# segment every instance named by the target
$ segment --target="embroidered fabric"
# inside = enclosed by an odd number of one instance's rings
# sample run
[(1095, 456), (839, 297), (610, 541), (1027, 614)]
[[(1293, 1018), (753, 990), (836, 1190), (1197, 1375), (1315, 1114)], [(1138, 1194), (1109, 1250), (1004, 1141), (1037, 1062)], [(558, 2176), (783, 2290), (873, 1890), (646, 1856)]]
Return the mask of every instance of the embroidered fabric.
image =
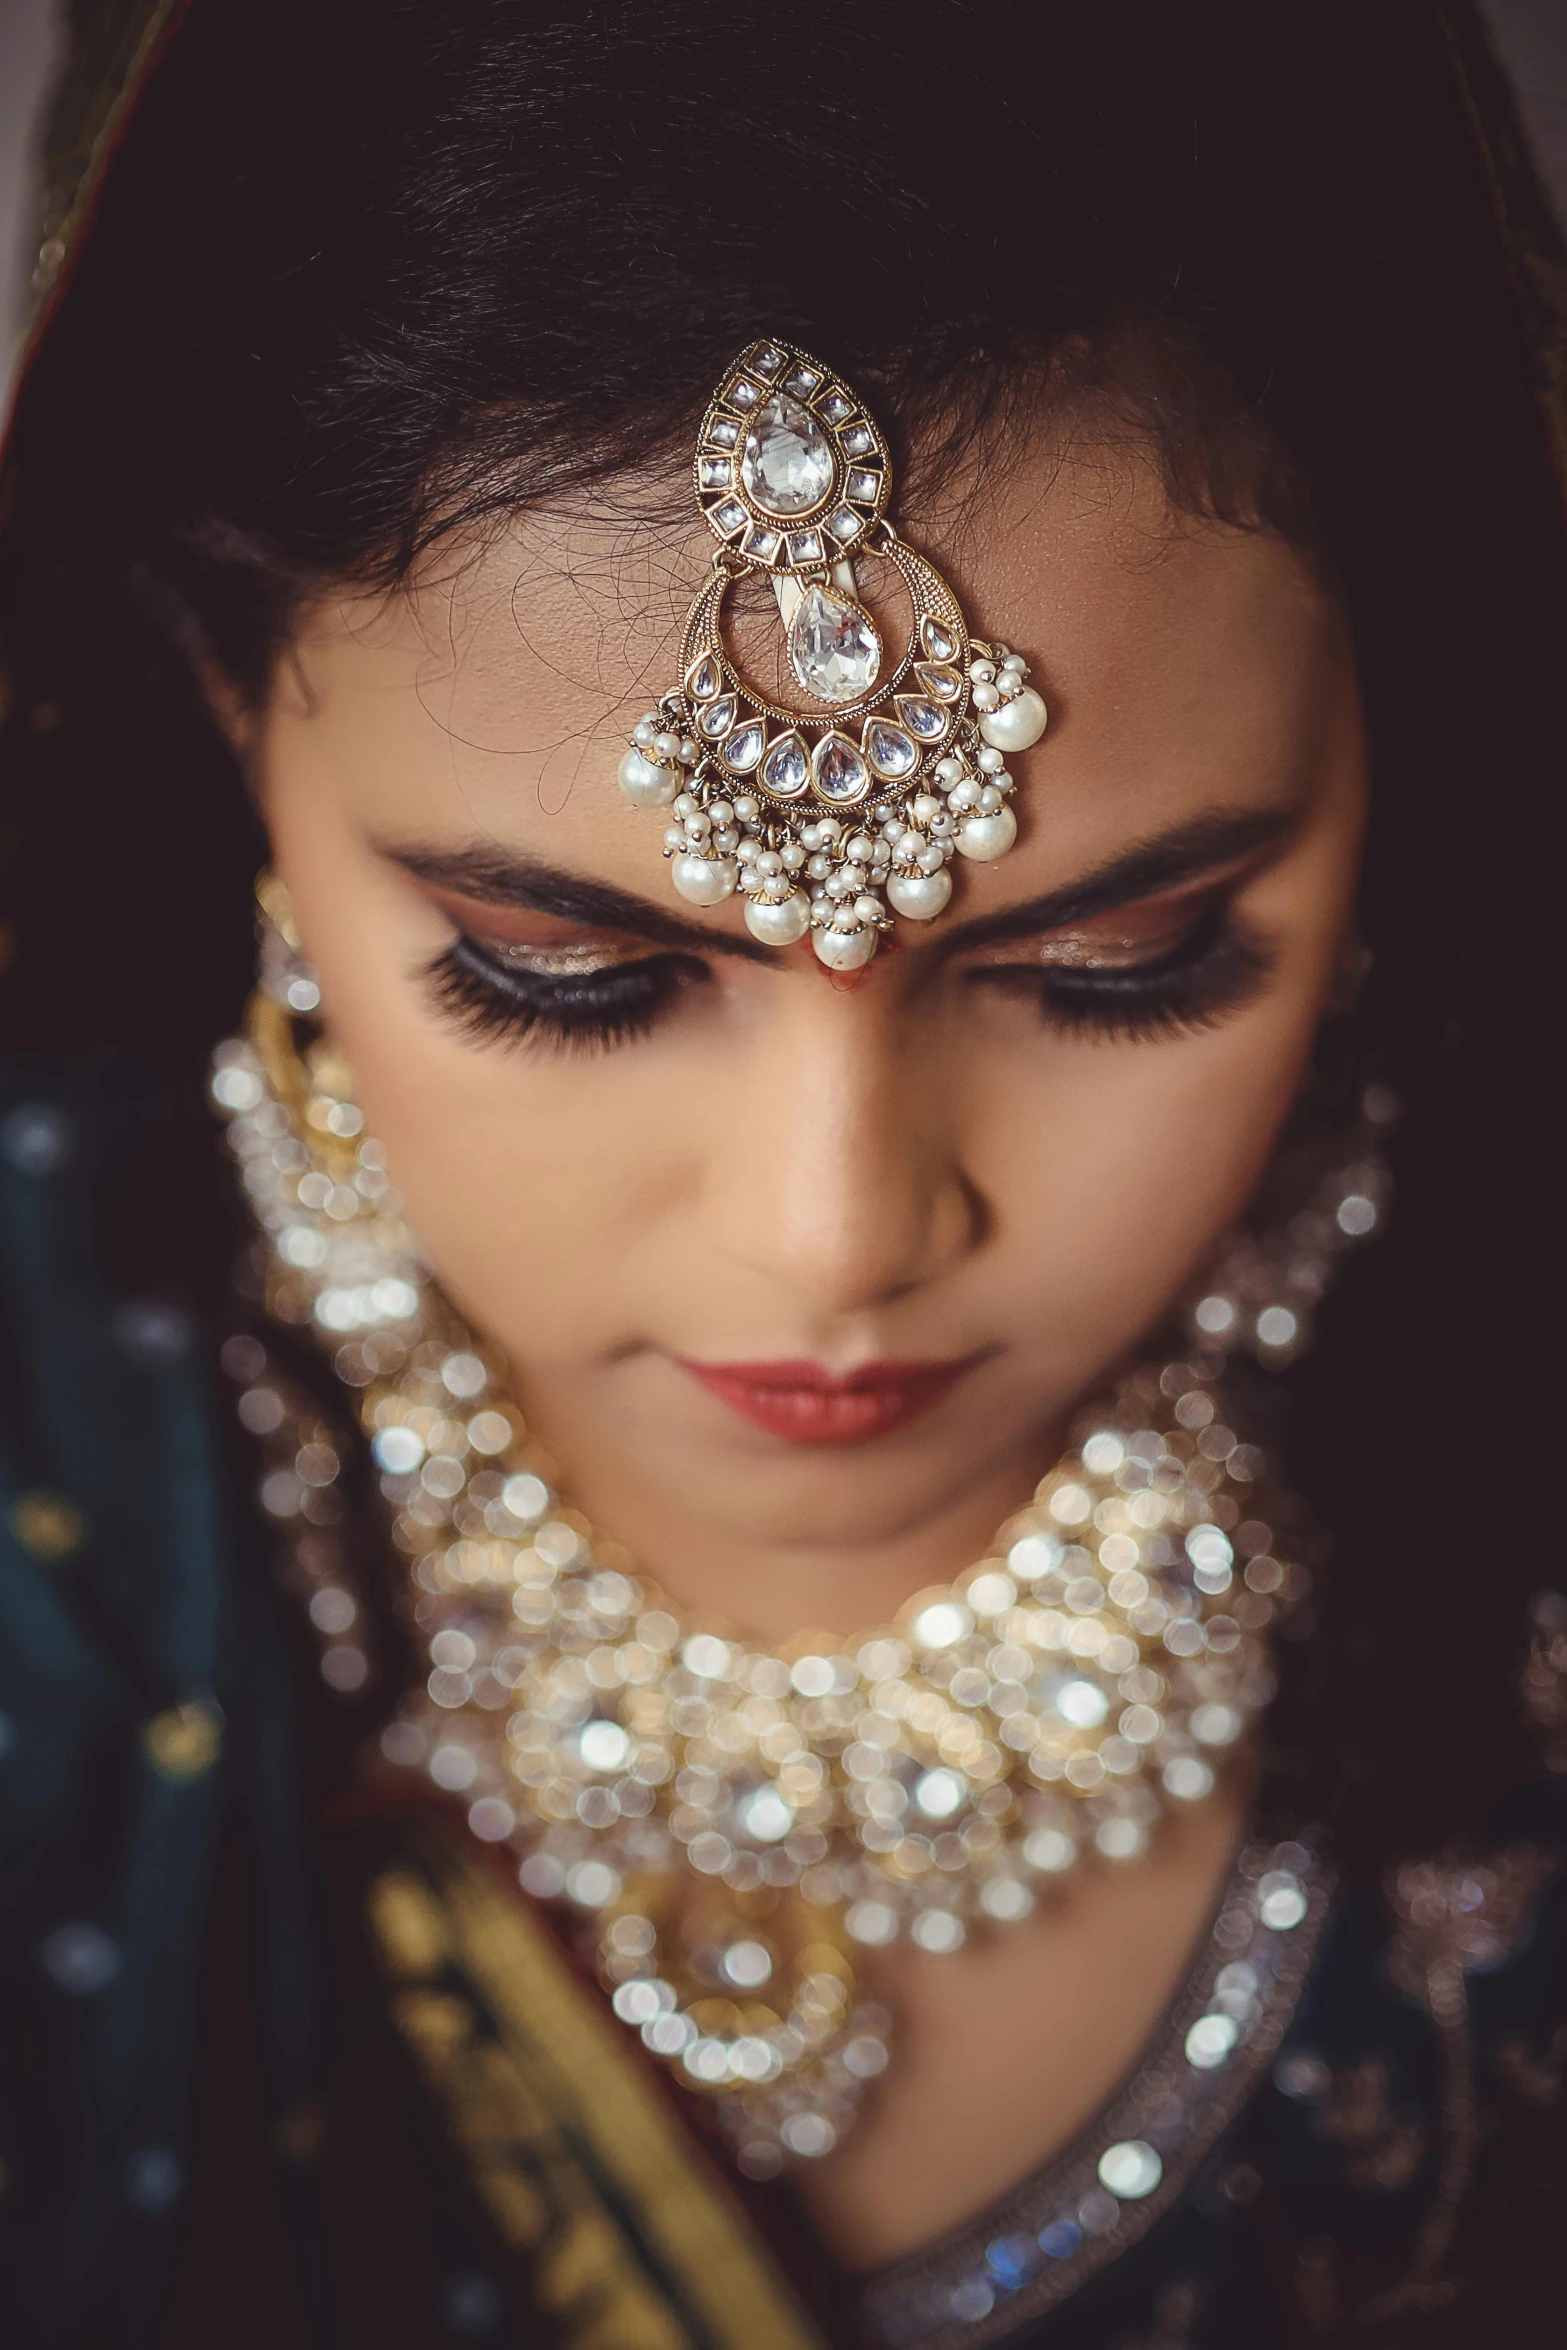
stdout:
[(890, 2350), (985, 2350), (1071, 2294), (1140, 2239), (1182, 2193), (1213, 2144), (1242, 2108), (1283, 2038), (1300, 1998), (1333, 1890), (1330, 1872), (1301, 1843), (1257, 1844), (1243, 1851), (1199, 1955), (1136, 2071), (1071, 2145), (998, 2204), (917, 2253), (878, 2272), (862, 2289), (862, 2312), (870, 2338)]

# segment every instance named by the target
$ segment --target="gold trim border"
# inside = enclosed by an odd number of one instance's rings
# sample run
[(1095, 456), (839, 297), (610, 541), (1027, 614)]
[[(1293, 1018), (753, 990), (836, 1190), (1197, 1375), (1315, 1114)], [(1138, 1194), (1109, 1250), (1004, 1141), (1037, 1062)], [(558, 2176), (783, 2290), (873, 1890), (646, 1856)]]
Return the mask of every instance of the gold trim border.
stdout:
[(402, 1860), (373, 1879), (366, 1900), (371, 1936), (391, 1982), (390, 2015), (446, 2114), (479, 2193), (505, 2243), (530, 2259), (536, 2298), (558, 2324), (567, 2350), (824, 2350), (824, 2344), (740, 2206), (597, 2002), (517, 1895), (435, 1830), (419, 1830)]

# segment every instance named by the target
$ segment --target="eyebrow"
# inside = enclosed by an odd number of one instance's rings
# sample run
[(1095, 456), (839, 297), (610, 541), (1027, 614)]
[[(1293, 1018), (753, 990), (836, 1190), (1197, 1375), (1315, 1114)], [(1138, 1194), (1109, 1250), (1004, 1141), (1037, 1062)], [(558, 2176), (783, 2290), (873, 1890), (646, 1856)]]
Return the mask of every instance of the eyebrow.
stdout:
[(1147, 841), (1135, 844), (1078, 879), (1012, 908), (953, 927), (942, 944), (948, 953), (1049, 931), (1086, 920), (1194, 879), (1282, 841), (1298, 826), (1303, 811), (1300, 802), (1245, 810), (1205, 812)]
[[(1140, 900), (1277, 843), (1294, 829), (1302, 814), (1298, 804), (1202, 814), (1148, 841), (1137, 843), (1082, 877), (1015, 907), (956, 927), (940, 942), (946, 954), (1060, 928)], [(777, 949), (690, 923), (636, 895), (536, 860), (484, 846), (449, 850), (413, 843), (378, 843), (379, 853), (418, 881), (481, 904), (523, 909), (636, 935), (677, 950), (728, 955), (777, 968)]]

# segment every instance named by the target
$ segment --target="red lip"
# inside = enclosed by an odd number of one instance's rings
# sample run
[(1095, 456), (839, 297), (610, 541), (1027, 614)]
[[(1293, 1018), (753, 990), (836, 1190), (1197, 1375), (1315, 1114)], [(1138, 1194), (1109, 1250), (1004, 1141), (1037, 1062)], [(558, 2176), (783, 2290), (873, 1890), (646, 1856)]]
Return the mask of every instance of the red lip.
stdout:
[(872, 1363), (836, 1378), (808, 1360), (718, 1365), (682, 1359), (681, 1366), (714, 1396), (768, 1432), (802, 1445), (846, 1445), (866, 1442), (901, 1428), (935, 1407), (977, 1358), (953, 1361)]

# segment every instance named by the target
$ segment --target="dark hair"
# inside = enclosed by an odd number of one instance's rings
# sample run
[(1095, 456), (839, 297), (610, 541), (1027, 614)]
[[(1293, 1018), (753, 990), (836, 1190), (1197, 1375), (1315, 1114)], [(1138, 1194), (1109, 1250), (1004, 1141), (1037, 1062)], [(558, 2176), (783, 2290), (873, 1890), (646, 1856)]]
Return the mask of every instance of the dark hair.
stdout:
[[(240, 1008), (258, 837), (198, 684), (205, 663), (259, 696), (299, 598), (324, 576), (396, 582), (436, 536), (670, 451), (727, 359), (760, 330), (788, 335), (842, 367), (930, 466), (1064, 387), (1150, 437), (1179, 502), (1310, 543), (1346, 603), (1364, 676), (1376, 774), (1362, 918), (1375, 960), (1357, 1034), (1407, 1104), (1394, 1234), (1347, 1276), (1313, 1356), (1285, 1382), (1282, 1442), (1333, 1543), (1315, 1632), (1290, 1657), (1278, 1755), (1365, 1862), (1476, 1817), (1527, 1766), (1512, 1686), (1535, 1535), (1500, 1498), (1539, 1456), (1536, 1253), (1550, 1227), (1532, 1022), (1550, 963), (1537, 829), (1559, 774), (1564, 545), (1526, 347), (1443, 14), (1420, 0), (1270, 6), (853, 0), (797, 11), (759, 0), (198, 0), (137, 110), (73, 280), (24, 388), (12, 451), (0, 615), (13, 700), (5, 738), (20, 943), (6, 1017), (31, 1045), (128, 1052), (189, 1105), (203, 1053)], [(200, 1253), (183, 1212), (170, 1235), (170, 1280)]]

